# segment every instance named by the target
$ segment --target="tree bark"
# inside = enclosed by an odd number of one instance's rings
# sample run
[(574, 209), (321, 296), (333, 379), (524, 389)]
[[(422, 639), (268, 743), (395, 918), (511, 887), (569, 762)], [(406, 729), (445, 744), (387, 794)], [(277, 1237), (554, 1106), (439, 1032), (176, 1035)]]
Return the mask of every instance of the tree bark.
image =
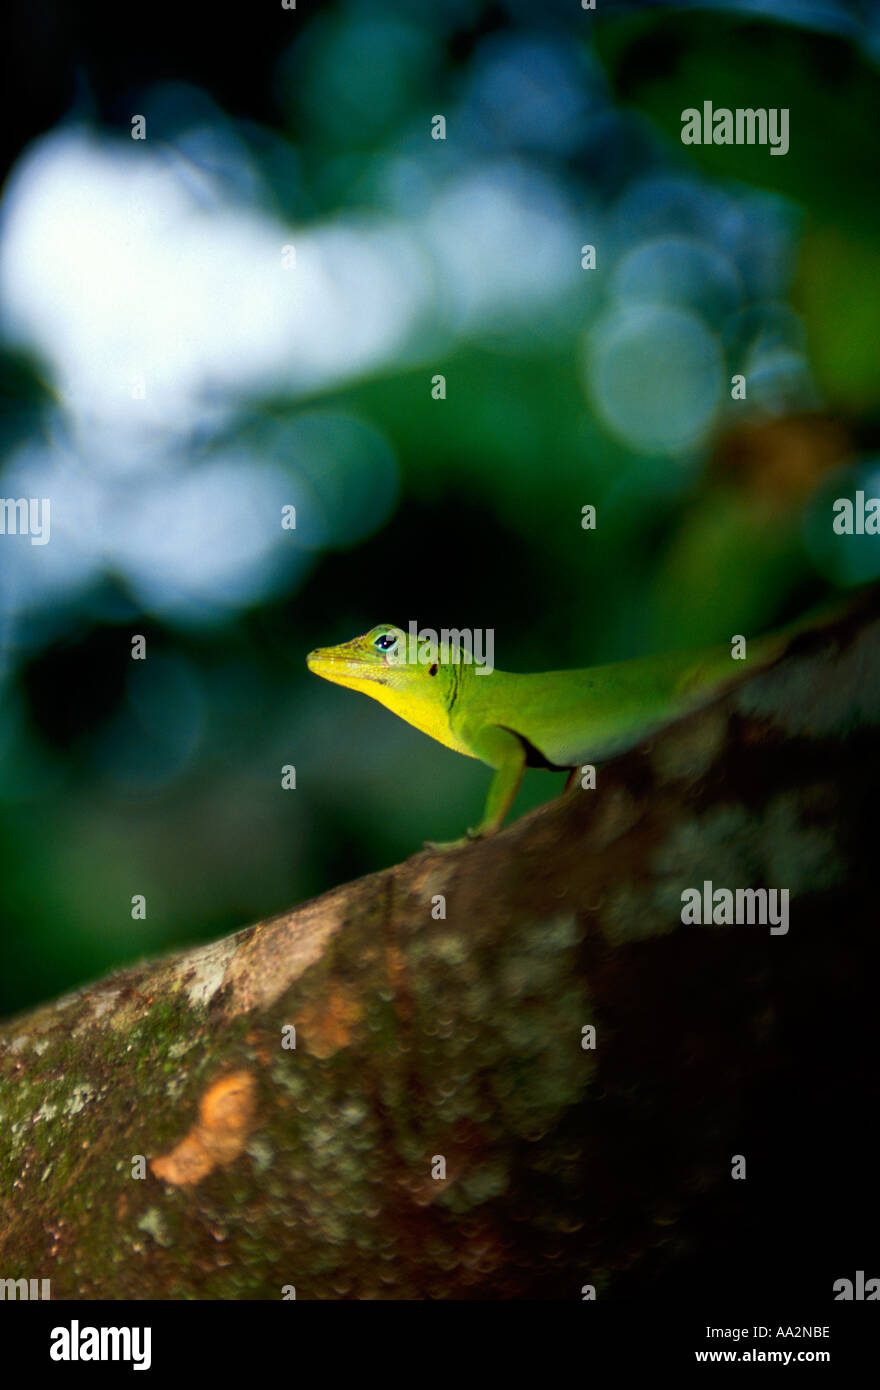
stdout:
[[(599, 770), (596, 790), (575, 789), (491, 839), (445, 853), (423, 853), (212, 945), (132, 968), (5, 1024), (0, 1031), (0, 1278), (50, 1278), (53, 1298), (268, 1298), (383, 1299), (598, 1298), (766, 1286), (831, 1299), (831, 1285), (859, 1255), (857, 1222), (869, 1175), (862, 1179), (860, 1118), (876, 1104), (872, 1018), (876, 929), (874, 775), (880, 751), (880, 598), (875, 590), (796, 642), (779, 664)], [(682, 891), (718, 887), (788, 889), (789, 931), (759, 925), (683, 925)]]

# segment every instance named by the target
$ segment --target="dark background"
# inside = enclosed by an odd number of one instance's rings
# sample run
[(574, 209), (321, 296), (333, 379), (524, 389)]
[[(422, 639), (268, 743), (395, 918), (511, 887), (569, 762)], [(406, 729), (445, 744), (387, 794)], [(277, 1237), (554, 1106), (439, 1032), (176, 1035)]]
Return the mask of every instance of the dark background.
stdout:
[[(140, 954), (229, 930), (408, 853), (425, 837), (455, 835), (478, 814), (487, 778), (479, 765), (449, 755), (371, 704), (307, 676), (304, 653), (386, 621), (494, 628), (497, 665), (519, 670), (583, 664), (763, 630), (833, 588), (871, 578), (878, 568), (871, 540), (831, 536), (828, 500), (868, 480), (876, 466), (876, 297), (865, 291), (878, 265), (876, 144), (871, 136), (877, 37), (855, 7), (802, 7), (799, 25), (735, 7), (614, 6), (600, 16), (560, 6), (395, 4), (199, 11), (162, 5), (136, 17), (111, 6), (11, 5), (5, 49), (12, 91), (6, 118), (3, 405), (4, 496), (52, 495), (54, 536), (48, 548), (2, 538), (3, 736), (0, 740), (0, 846), (5, 944), (0, 1007), (8, 1012)], [(179, 319), (178, 291), (223, 320), (223, 290), (235, 291), (235, 251), (216, 268), (215, 229), (244, 210), (290, 241), (331, 228), (403, 229), (428, 267), (405, 339), (352, 362), (348, 341), (382, 302), (353, 294), (327, 332), (332, 369), (324, 382), (270, 372), (252, 368), (252, 338), (238, 344), (230, 307), (230, 371), (219, 374), (197, 329)], [(205, 264), (176, 258), (182, 219), (148, 227), (131, 251), (134, 314), (85, 362), (81, 336), (53, 360), (57, 322), (86, 322), (106, 274), (98, 239), (135, 175), (138, 160), (195, 207)], [(719, 104), (790, 107), (791, 149), (783, 159), (760, 147), (683, 147), (679, 112), (709, 94)], [(140, 330), (137, 312), (161, 306), (142, 334), (151, 354), (193, 365), (184, 409), (167, 382), (149, 386), (154, 415), (131, 425), (121, 383), (107, 377)], [(227, 463), (231, 518), (197, 489), (218, 455)], [(113, 508), (121, 486), (154, 520), (135, 541)], [(237, 525), (250, 527), (259, 564), (221, 567)], [(276, 488), (299, 504), (297, 532), (276, 537)], [(64, 390), (68, 359), (95, 384), (97, 405)], [(217, 555), (218, 571), (174, 581), (184, 556)], [(546, 774), (532, 773), (520, 809), (557, 790)], [(314, 304), (289, 331), (307, 364)], [(247, 514), (259, 462), (276, 469), (253, 516)], [(717, 357), (707, 381), (687, 375), (708, 341)], [(91, 532), (84, 537), (73, 503), (89, 489)], [(310, 267), (300, 265), (271, 284), (277, 299)], [(71, 150), (94, 162), (102, 206)], [(130, 660), (131, 633), (148, 637), (148, 662)], [(747, 400), (730, 401), (730, 375), (748, 374)], [(597, 270), (580, 270), (580, 245), (597, 245)], [(447, 141), (428, 138), (434, 113), (447, 114)], [(131, 894), (147, 896), (147, 921), (130, 920)], [(147, 140), (130, 140), (134, 112), (147, 114)], [(584, 504), (600, 508), (595, 533), (579, 526)], [(297, 766), (297, 791), (280, 789), (283, 764)], [(430, 398), (434, 372), (447, 376), (447, 400)], [(353, 266), (352, 284), (369, 286), (370, 262)]]

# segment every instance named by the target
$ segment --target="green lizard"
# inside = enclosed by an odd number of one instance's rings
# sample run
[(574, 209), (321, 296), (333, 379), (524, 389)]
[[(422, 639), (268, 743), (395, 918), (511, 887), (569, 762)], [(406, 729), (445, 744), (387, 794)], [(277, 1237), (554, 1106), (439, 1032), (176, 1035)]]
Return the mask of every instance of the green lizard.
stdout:
[(806, 625), (802, 622), (748, 644), (746, 658), (734, 661), (729, 643), (694, 652), (661, 654), (587, 669), (527, 674), (483, 670), (458, 658), (465, 654), (454, 651), (445, 663), (400, 660), (399, 652), (406, 651), (406, 633), (387, 623), (338, 646), (314, 650), (306, 657), (309, 670), (336, 684), (364, 692), (437, 741), (494, 769), (482, 819), (464, 838), (488, 836), (500, 828), (518, 791), (527, 766), (570, 772), (567, 791), (582, 764), (595, 764), (625, 751), (658, 729), (719, 696), (745, 674), (766, 667), (781, 656), (795, 632)]

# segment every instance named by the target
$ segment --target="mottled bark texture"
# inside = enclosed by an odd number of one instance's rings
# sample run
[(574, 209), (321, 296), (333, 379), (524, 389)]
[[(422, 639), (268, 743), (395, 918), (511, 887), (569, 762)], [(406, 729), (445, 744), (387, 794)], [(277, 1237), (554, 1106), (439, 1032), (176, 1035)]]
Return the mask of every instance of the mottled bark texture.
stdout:
[[(777, 666), (599, 771), (597, 790), (574, 790), (491, 840), (446, 853), (424, 853), (206, 948), (131, 969), (6, 1024), (0, 1032), (0, 1278), (51, 1278), (54, 1298), (281, 1298), (286, 1285), (300, 1298), (579, 1298), (586, 1284), (599, 1295), (695, 1294), (739, 1287), (831, 1299), (831, 1284), (876, 1255), (857, 1226), (872, 1164), (861, 1146), (875, 1103), (876, 772), (880, 747), (880, 600), (872, 593), (806, 637)], [(680, 893), (709, 879), (716, 886), (790, 889), (790, 931), (783, 937), (762, 926), (682, 926)], [(745, 1156), (746, 1180), (730, 1176), (735, 1154)], [(296, 1025), (296, 1048), (282, 1046), (284, 1025)], [(586, 1026), (596, 1027), (595, 1049), (581, 1046)], [(445, 898), (445, 919), (431, 915), (436, 894)], [(135, 1156), (146, 1159), (146, 1177), (132, 1177)]]

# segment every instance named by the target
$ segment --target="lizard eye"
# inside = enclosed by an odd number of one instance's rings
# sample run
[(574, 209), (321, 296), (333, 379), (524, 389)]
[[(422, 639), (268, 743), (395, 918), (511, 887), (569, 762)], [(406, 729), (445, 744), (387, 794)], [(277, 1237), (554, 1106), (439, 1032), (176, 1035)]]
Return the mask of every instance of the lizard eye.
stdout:
[(396, 638), (389, 633), (385, 633), (379, 635), (374, 641), (374, 648), (380, 651), (387, 651), (396, 644)]

